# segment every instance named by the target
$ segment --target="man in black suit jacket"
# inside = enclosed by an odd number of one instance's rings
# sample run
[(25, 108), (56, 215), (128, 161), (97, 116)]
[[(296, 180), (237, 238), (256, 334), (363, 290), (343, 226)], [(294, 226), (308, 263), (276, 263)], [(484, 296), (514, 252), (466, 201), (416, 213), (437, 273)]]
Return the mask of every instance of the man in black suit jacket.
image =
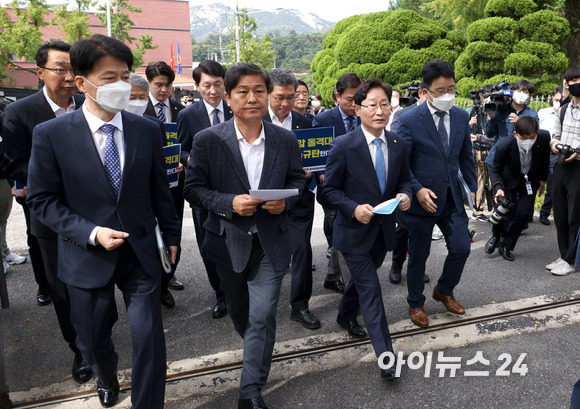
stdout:
[(275, 338), (275, 317), (282, 279), (287, 271), (291, 257), (287, 211), (297, 200), (298, 196), (264, 202), (260, 199), (252, 199), (248, 192), (252, 189), (297, 189), (300, 194), (306, 185), (297, 141), (294, 133), (261, 120), (267, 109), (269, 75), (255, 64), (239, 63), (228, 69), (225, 79), (226, 99), (234, 114), (234, 119), (202, 131), (194, 138), (191, 159), (188, 166), (184, 195), (189, 202), (201, 203), (209, 212), (203, 249), (204, 254), (216, 264), (226, 298), (228, 310), (237, 331), (244, 340), (243, 363), (240, 384), (238, 409), (267, 409), (261, 395), (269, 373)]
[[(320, 321), (310, 312), (308, 304), (312, 294), (312, 258), (311, 235), (314, 216), (314, 209), (315, 195), (307, 188), (302, 193), (299, 200), (288, 211), (288, 217), (290, 221), (290, 233), (292, 249), (292, 273), (290, 302), (292, 310), (290, 317), (293, 321), (300, 322), (305, 328), (316, 329), (320, 327)], [(287, 69), (275, 69), (270, 72), (269, 109), (262, 119), (289, 130), (311, 128), (311, 122), (308, 118), (293, 110), (298, 85), (298, 81), (292, 72)], [(313, 178), (312, 172), (305, 171), (308, 186)]]
[[(193, 71), (193, 77), (202, 99), (180, 112), (177, 117), (178, 139), (181, 144), (181, 161), (184, 166), (188, 165), (193, 139), (196, 134), (202, 130), (230, 120), (233, 115), (224, 98), (225, 92), (224, 84), (225, 70), (221, 64), (212, 60), (204, 60)], [(212, 317), (217, 319), (227, 315), (227, 309), (224, 292), (220, 289), (220, 280), (214, 263), (202, 254), (202, 247), (205, 236), (205, 230), (203, 226), (208, 217), (208, 210), (198, 203), (190, 203), (192, 211), (197, 243), (206, 271), (210, 284), (216, 295), (216, 302), (212, 311)]]
[(492, 227), (492, 238), (486, 243), (485, 250), (486, 254), (492, 254), (496, 247), (505, 260), (513, 261), (514, 257), (511, 252), (515, 247), (517, 241), (528, 221), (528, 216), (534, 205), (536, 193), (543, 194), (549, 170), (550, 146), (550, 136), (548, 131), (538, 129), (538, 123), (534, 118), (524, 116), (517, 119), (513, 138), (502, 138), (497, 145), (493, 165), (490, 169), (490, 175), (495, 193), (495, 202), (498, 203), (498, 197), (504, 197), (513, 203), (513, 207), (501, 221)]
[[(351, 73), (346, 73), (337, 82), (335, 95), (338, 104), (335, 108), (322, 112), (315, 116), (313, 123), (313, 127), (334, 127), (334, 136), (337, 137), (353, 130), (360, 125), (360, 118), (357, 117), (355, 112), (354, 95), (356, 89), (362, 82), (360, 78), (355, 74)], [(324, 230), (327, 240), (329, 248), (327, 252), (327, 257), (329, 257), (328, 270), (324, 283), (324, 287), (339, 293), (344, 293), (345, 285), (349, 281), (350, 274), (342, 256), (340, 252), (332, 250), (332, 241), (333, 223), (336, 216), (336, 208), (321, 194), (317, 194), (317, 200), (322, 205), (324, 212)], [(317, 191), (321, 193), (324, 185), (324, 173), (316, 173), (317, 181), (319, 184)]]
[[(3, 128), (4, 154), (7, 165), (6, 174), (9, 178), (25, 186), (27, 185), (28, 170), (32, 146), (33, 129), (39, 124), (75, 111), (84, 102), (84, 97), (78, 95), (70, 62), (70, 45), (61, 41), (53, 40), (42, 45), (36, 53), (37, 74), (44, 83), (44, 87), (37, 93), (17, 101), (6, 107)], [(86, 382), (92, 377), (92, 371), (84, 361), (76, 345), (76, 332), (71, 323), (69, 295), (65, 284), (57, 277), (58, 263), (58, 238), (56, 233), (39, 221), (37, 217), (31, 213), (25, 202), (26, 187), (22, 194), (17, 196), (17, 201), (22, 205), (26, 219), (30, 259), (38, 286), (37, 301), (40, 305), (44, 305), (52, 300), (63, 337), (75, 355), (72, 373), (74, 379), (78, 382)]]
[(97, 391), (102, 407), (112, 407), (118, 399), (117, 357), (111, 337), (117, 314), (115, 298), (115, 284), (121, 290), (127, 310), (133, 343), (132, 402), (134, 408), (162, 408), (164, 404), (166, 361), (160, 301), (160, 276), (162, 269), (157, 249), (155, 230), (157, 220), (168, 246), (171, 260), (175, 260), (179, 238), (179, 223), (168, 187), (159, 126), (152, 121), (124, 111), (129, 101), (131, 87), (128, 81), (133, 59), (132, 51), (118, 40), (97, 34), (86, 40), (78, 40), (71, 49), (70, 58), (77, 87), (87, 95), (83, 108), (71, 114), (39, 125), (35, 128), (30, 166), (27, 204), (41, 221), (59, 234), (59, 277), (67, 284), (71, 306), (71, 320), (77, 332), (77, 345), (98, 378)]

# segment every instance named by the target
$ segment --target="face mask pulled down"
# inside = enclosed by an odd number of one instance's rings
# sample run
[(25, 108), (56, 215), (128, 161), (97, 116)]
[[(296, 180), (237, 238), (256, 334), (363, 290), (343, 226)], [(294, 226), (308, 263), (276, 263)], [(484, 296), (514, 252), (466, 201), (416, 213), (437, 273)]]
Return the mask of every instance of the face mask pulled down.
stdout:
[(96, 99), (86, 92), (87, 95), (102, 108), (108, 112), (113, 113), (117, 113), (126, 109), (129, 103), (131, 90), (131, 86), (129, 83), (120, 80), (114, 83), (105, 84), (100, 86), (96, 86), (87, 79), (83, 77), (86, 81), (97, 89)]

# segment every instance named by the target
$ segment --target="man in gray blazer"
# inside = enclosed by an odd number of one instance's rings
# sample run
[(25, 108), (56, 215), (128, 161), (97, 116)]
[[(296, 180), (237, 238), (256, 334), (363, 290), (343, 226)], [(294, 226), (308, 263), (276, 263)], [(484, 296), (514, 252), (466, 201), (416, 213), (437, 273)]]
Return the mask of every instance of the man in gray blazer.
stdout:
[(293, 132), (261, 120), (267, 111), (270, 80), (266, 72), (254, 64), (240, 62), (227, 71), (225, 79), (226, 100), (234, 115), (233, 119), (199, 132), (194, 139), (184, 189), (184, 198), (190, 202), (199, 203), (208, 210), (208, 218), (204, 225), (206, 234), (202, 249), (204, 255), (215, 263), (226, 298), (227, 307), (236, 330), (244, 339), (243, 367), (240, 384), (238, 408), (268, 409), (261, 396), (270, 368), (275, 338), (275, 317), (282, 279), (288, 269), (291, 256), (287, 210), (299, 199), (298, 195), (284, 199), (265, 201), (250, 198), (249, 189), (298, 189), (299, 194), (307, 187), (297, 141)]

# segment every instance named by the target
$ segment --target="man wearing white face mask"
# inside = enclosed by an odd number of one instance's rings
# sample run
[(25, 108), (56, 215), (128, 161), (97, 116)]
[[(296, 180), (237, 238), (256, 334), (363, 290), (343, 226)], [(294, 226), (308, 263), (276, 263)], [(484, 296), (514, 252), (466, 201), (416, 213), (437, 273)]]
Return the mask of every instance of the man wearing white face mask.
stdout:
[(526, 224), (530, 210), (534, 205), (536, 193), (542, 195), (548, 175), (549, 165), (550, 139), (548, 131), (538, 129), (538, 123), (531, 117), (521, 117), (516, 123), (512, 138), (505, 138), (498, 142), (493, 166), (489, 168), (496, 205), (500, 203), (498, 197), (504, 197), (512, 203), (512, 208), (499, 222), (492, 227), (492, 238), (486, 243), (485, 250), (486, 254), (492, 254), (496, 247), (505, 260), (513, 262), (514, 258), (511, 252), (515, 247), (517, 241)]
[(165, 378), (165, 345), (160, 306), (160, 275), (162, 270), (155, 237), (156, 218), (167, 242), (171, 260), (175, 260), (180, 231), (180, 224), (169, 190), (161, 144), (160, 128), (150, 120), (123, 111), (128, 105), (131, 87), (128, 81), (133, 59), (132, 51), (118, 40), (97, 34), (85, 40), (80, 40), (71, 47), (70, 59), (77, 87), (87, 96), (83, 108), (70, 114), (39, 125), (35, 128), (29, 170), (27, 204), (41, 222), (58, 233), (59, 277), (66, 284), (70, 297), (71, 321), (77, 333), (77, 346), (98, 379), (97, 392), (101, 405), (106, 408), (115, 405), (119, 395), (119, 384), (117, 378), (117, 357), (111, 337), (113, 326), (117, 318), (115, 286), (122, 292), (130, 325), (133, 348), (132, 386), (131, 399), (134, 408), (161, 409), (164, 404)]
[(400, 104), (400, 100), (401, 94), (400, 90), (395, 88), (391, 91), (393, 92), (390, 103), (391, 107), (391, 110), (389, 119), (388, 123), (386, 127), (386, 130), (390, 131), (395, 132), (395, 129), (391, 129), (391, 124), (392, 124), (395, 112), (399, 111), (401, 109)]

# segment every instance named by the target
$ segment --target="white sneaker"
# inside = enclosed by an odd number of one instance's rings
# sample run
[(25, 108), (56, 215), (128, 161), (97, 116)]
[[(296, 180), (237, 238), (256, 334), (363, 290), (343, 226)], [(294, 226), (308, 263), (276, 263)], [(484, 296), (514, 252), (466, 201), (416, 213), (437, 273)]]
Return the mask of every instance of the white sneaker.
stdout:
[(10, 266), (6, 261), (3, 261), (3, 266), (4, 272), (6, 275), (6, 273)]
[(560, 257), (557, 260), (545, 266), (546, 269), (548, 270), (552, 270), (559, 266), (564, 260)]
[(18, 255), (14, 253), (10, 252), (8, 256), (6, 256), (5, 260), (8, 264), (13, 265), (17, 265), (26, 262), (27, 258), (23, 256)]
[(565, 261), (564, 261), (550, 272), (554, 275), (563, 276), (576, 272), (576, 267), (573, 265), (569, 264)]
[(435, 225), (432, 234), (432, 240), (438, 240), (443, 238), (444, 237), (443, 234), (437, 225)]

